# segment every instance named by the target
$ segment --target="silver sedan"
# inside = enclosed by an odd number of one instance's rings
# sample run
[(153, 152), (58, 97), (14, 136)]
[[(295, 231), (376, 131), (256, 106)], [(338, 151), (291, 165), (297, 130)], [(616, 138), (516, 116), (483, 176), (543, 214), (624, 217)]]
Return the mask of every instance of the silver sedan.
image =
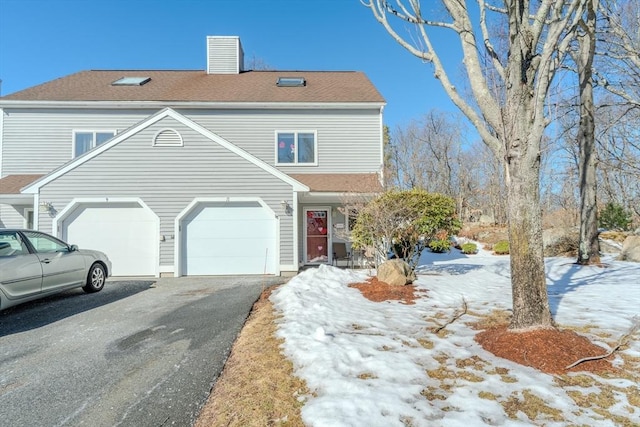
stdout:
[(111, 270), (111, 263), (105, 254), (96, 250), (80, 249), (75, 245), (70, 245), (52, 236), (38, 231), (10, 229), (0, 229), (0, 310), (24, 302), (48, 296), (72, 288), (81, 287), (86, 292), (91, 293), (101, 291)]

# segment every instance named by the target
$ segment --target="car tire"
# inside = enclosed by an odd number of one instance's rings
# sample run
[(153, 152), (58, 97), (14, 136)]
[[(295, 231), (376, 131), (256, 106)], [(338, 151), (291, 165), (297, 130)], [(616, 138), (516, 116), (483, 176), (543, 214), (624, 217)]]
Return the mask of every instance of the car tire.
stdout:
[(88, 274), (86, 284), (82, 289), (88, 293), (92, 293), (100, 291), (104, 286), (106, 278), (106, 274), (105, 269), (101, 264), (96, 263), (91, 266)]

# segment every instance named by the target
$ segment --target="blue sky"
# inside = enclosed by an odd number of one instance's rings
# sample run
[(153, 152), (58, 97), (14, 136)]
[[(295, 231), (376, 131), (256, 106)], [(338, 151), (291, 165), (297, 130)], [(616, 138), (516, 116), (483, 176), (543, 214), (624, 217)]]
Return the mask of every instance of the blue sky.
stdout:
[(204, 69), (206, 65), (205, 47), (207, 35), (240, 35), (246, 59), (256, 56), (275, 70), (358, 70), (366, 73), (387, 101), (384, 120), (392, 129), (435, 108), (448, 111), (457, 111), (432, 75), (431, 67), (412, 56), (394, 41), (359, 0), (0, 0), (0, 73), (2, 96), (10, 93), (82, 70), (93, 69)]

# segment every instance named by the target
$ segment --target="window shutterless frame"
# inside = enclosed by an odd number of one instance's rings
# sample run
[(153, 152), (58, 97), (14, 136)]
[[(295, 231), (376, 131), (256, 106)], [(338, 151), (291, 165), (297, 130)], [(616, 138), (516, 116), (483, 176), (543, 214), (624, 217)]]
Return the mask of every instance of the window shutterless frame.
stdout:
[(27, 229), (33, 229), (34, 227), (34, 209), (32, 208), (25, 208), (23, 212), (24, 214), (24, 228)]
[(275, 164), (281, 166), (318, 166), (317, 131), (275, 131)]
[(112, 138), (117, 133), (116, 130), (80, 130), (72, 130), (72, 158), (75, 158), (79, 156)]

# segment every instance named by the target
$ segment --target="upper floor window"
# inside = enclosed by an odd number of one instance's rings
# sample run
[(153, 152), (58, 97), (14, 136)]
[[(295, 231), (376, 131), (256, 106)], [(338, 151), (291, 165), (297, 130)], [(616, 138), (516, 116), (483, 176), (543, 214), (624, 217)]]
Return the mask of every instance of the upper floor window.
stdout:
[(276, 132), (277, 156), (277, 164), (317, 165), (317, 153), (316, 132)]
[(73, 156), (77, 157), (112, 138), (115, 134), (115, 131), (74, 131), (74, 149)]

